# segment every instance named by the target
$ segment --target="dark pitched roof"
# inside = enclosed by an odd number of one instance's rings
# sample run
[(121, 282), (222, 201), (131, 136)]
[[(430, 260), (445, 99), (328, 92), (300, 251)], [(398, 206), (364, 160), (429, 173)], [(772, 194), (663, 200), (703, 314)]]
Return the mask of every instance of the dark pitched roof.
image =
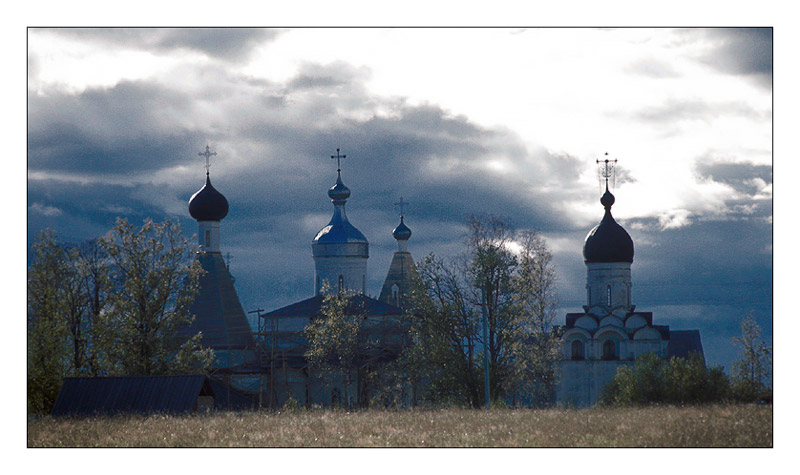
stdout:
[[(324, 298), (323, 294), (288, 305), (263, 315), (266, 317), (308, 317), (321, 315), (321, 309)], [(404, 310), (392, 305), (382, 302), (370, 297), (359, 294), (353, 297), (353, 307), (369, 316), (379, 316), (402, 315)]]
[(203, 375), (171, 375), (167, 376), (102, 377), (92, 378), (65, 378), (51, 414), (57, 416), (86, 415), (108, 415), (116, 413), (178, 413), (193, 412), (196, 408), (198, 396), (214, 396), (208, 378)]
[(194, 335), (198, 332), (202, 332), (202, 345), (219, 350), (231, 348), (238, 349), (255, 347), (251, 328), (245, 314), (233, 284), (234, 282), (220, 253), (210, 252), (202, 252), (197, 254), (197, 259), (205, 272), (200, 276), (198, 293), (189, 311), (196, 317), (191, 325), (183, 327), (180, 331), (181, 336), (187, 338)]
[(699, 330), (670, 330), (670, 338), (668, 346), (668, 357), (674, 356), (686, 358), (690, 356), (690, 354), (694, 352), (698, 353), (705, 362), (701, 338)]

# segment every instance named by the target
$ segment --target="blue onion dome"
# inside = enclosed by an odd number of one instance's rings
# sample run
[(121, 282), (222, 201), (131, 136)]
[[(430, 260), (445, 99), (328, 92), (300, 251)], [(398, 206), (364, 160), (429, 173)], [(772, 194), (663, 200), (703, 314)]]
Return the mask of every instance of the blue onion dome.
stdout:
[(411, 237), (412, 233), (410, 229), (405, 225), (403, 220), (403, 216), (401, 216), (401, 221), (399, 225), (394, 229), (392, 233), (393, 237), (397, 240), (407, 240)]
[(191, 216), (198, 221), (219, 221), (226, 217), (229, 210), (229, 206), (225, 197), (212, 186), (208, 174), (207, 175), (206, 184), (189, 199), (189, 211)]
[(601, 203), (605, 209), (605, 213), (600, 223), (587, 234), (583, 249), (584, 263), (596, 263), (633, 262), (634, 250), (633, 242), (627, 231), (615, 221), (611, 213), (611, 208), (615, 201), (614, 197), (607, 189), (601, 198)]
[(335, 184), (328, 191), (328, 196), (333, 200), (339, 201), (348, 199), (350, 195), (350, 190), (343, 183), (341, 179), (341, 175), (339, 175)]
[(319, 231), (312, 242), (312, 244), (336, 244), (353, 243), (368, 244), (366, 237), (355, 227), (349, 222), (345, 210), (346, 199), (350, 196), (350, 190), (343, 184), (340, 173), (335, 184), (335, 185), (328, 190), (328, 194), (334, 205), (334, 212), (329, 224)]

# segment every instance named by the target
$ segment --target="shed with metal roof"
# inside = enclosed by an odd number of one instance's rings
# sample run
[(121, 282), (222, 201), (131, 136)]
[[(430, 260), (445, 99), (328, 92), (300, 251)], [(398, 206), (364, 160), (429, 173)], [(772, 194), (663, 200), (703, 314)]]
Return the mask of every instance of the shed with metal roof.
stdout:
[(214, 406), (215, 396), (209, 380), (205, 375), (164, 375), (160, 376), (99, 377), (92, 378), (86, 377), (65, 378), (52, 411), (53, 416), (71, 416), (110, 415), (120, 413), (136, 413), (140, 414), (157, 413), (188, 413), (206, 410)]

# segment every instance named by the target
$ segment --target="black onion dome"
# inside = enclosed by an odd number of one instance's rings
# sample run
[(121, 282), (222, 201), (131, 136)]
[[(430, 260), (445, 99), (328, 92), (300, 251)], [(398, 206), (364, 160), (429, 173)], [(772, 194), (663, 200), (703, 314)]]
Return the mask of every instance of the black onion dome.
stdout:
[(611, 207), (615, 201), (614, 196), (607, 189), (601, 199), (601, 203), (605, 208), (605, 215), (601, 221), (586, 237), (583, 249), (584, 261), (590, 263), (633, 262), (634, 250), (633, 241), (625, 229), (616, 222), (611, 214)]
[(410, 229), (405, 225), (403, 221), (403, 217), (401, 215), (401, 221), (399, 225), (394, 229), (392, 233), (393, 237), (397, 240), (407, 240), (411, 237), (412, 233)]
[(210, 179), (207, 174), (206, 184), (189, 199), (189, 211), (191, 216), (198, 221), (219, 221), (227, 216), (229, 210), (229, 206), (226, 198), (211, 185)]

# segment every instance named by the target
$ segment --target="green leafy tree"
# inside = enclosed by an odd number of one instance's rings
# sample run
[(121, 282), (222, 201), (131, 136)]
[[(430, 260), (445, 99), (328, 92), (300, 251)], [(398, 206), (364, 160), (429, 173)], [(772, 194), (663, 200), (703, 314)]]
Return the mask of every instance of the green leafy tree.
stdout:
[(755, 320), (754, 312), (750, 311), (741, 321), (741, 336), (733, 339), (734, 343), (740, 347), (743, 353), (743, 358), (733, 364), (733, 390), (735, 398), (742, 401), (753, 401), (764, 395), (769, 389), (766, 382), (771, 370), (771, 357), (772, 349), (761, 340), (761, 329)]
[(46, 230), (41, 232), (33, 246), (34, 258), (28, 271), (27, 286), (27, 390), (28, 411), (36, 413), (49, 412), (57, 396), (62, 378), (69, 373), (69, 359), (68, 336), (65, 314), (63, 278), (68, 272), (68, 261), (64, 249), (57, 243), (54, 232)]
[(112, 344), (111, 335), (114, 323), (108, 321), (105, 314), (106, 302), (111, 291), (111, 265), (108, 255), (104, 252), (97, 239), (92, 239), (81, 244), (77, 254), (77, 260), (82, 290), (84, 294), (86, 328), (84, 331), (87, 339), (85, 359), (85, 371), (91, 376), (100, 376), (108, 373), (111, 364), (107, 357)]
[(320, 316), (313, 318), (306, 327), (305, 334), (308, 344), (305, 354), (313, 368), (317, 369), (323, 377), (325, 384), (331, 386), (337, 377), (342, 378), (345, 405), (349, 405), (354, 396), (359, 405), (363, 403), (358, 385), (363, 379), (359, 377), (362, 371), (367, 341), (364, 323), (365, 317), (363, 310), (353, 303), (355, 295), (352, 291), (343, 291), (339, 293), (332, 293), (325, 286), (322, 291), (324, 295)]
[(412, 276), (411, 295), (411, 326), (410, 339), (412, 343), (406, 350), (404, 356), (411, 374), (416, 376), (414, 384), (424, 381), (424, 391), (419, 394), (424, 399), (441, 404), (456, 404), (477, 407), (482, 403), (482, 376), (478, 347), (478, 333), (480, 329), (480, 311), (470, 302), (469, 285), (464, 279), (464, 272), (458, 272), (454, 265), (446, 263), (433, 255), (429, 255), (417, 264), (417, 275)]
[(198, 262), (192, 258), (192, 248), (181, 232), (179, 225), (166, 220), (158, 225), (148, 218), (138, 231), (124, 219), (118, 219), (113, 229), (98, 242), (112, 264), (110, 278), (114, 290), (107, 297), (104, 313), (105, 327), (112, 331), (110, 362), (114, 364), (115, 372), (131, 375), (173, 374), (206, 371), (213, 361), (213, 350), (201, 348), (199, 333), (186, 341), (181, 340), (177, 330), (193, 321), (189, 309), (197, 292), (201, 269)]
[[(540, 395), (552, 388), (553, 369), (557, 356), (558, 343), (551, 330), (554, 309), (555, 275), (546, 246), (541, 237), (532, 232), (517, 233), (505, 220), (492, 216), (470, 218), (466, 243), (467, 252), (459, 259), (448, 262), (431, 255), (418, 264), (418, 275), (411, 292), (412, 312), (412, 346), (407, 353), (409, 361), (426, 382), (426, 397), (438, 402), (463, 404), (475, 407), (484, 404), (483, 354), (487, 352), (490, 372), (490, 398), (494, 401), (513, 396), (518, 391), (542, 390)], [(485, 298), (487, 314), (487, 340), (483, 335), (482, 302)]]
[(506, 392), (513, 394), (521, 392), (531, 395), (538, 401), (547, 401), (555, 389), (555, 367), (560, 357), (560, 337), (554, 330), (557, 278), (552, 261), (552, 255), (541, 236), (533, 231), (524, 231), (517, 238), (520, 246), (518, 270), (512, 283), (516, 314), (518, 320), (512, 328), (509, 349), (512, 362), (505, 388)]

